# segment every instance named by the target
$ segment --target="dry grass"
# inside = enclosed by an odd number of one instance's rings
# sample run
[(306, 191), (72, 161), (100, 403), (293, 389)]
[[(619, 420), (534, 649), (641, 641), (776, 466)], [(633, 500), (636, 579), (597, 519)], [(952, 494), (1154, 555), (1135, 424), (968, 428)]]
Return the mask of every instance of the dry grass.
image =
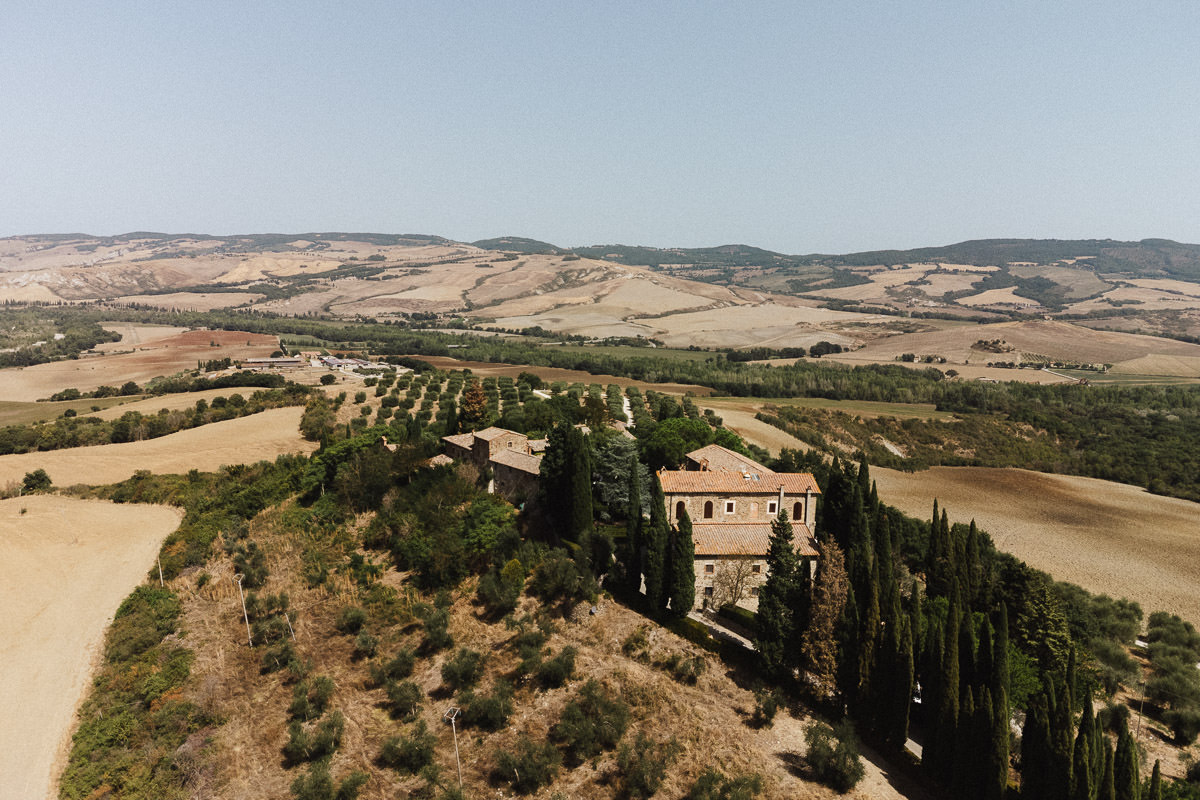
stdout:
[(0, 680), (0, 775), (4, 776), (1, 796), (15, 798), (56, 797), (53, 785), (62, 766), (76, 705), (81, 700), (105, 630), (121, 600), (147, 576), (163, 539), (177, 527), (183, 513), (174, 508), (89, 501), (42, 495), (0, 501), (0, 542), (5, 556), (0, 560)]
[(290, 407), (270, 410), (245, 417), (207, 425), (151, 440), (82, 448), (0, 456), (0, 486), (12, 481), (20, 482), (25, 473), (41, 468), (45, 469), (56, 486), (80, 484), (98, 485), (122, 481), (142, 469), (162, 474), (184, 473), (193, 468), (213, 472), (223, 465), (271, 460), (284, 453), (309, 453), (316, 449), (316, 444), (302, 439), (297, 431), (303, 408)]
[[(713, 657), (667, 631), (651, 627), (646, 654), (623, 655), (621, 645), (645, 619), (609, 601), (601, 601), (598, 615), (588, 615), (585, 605), (559, 623), (547, 646), (555, 653), (568, 644), (578, 649), (575, 674), (565, 687), (547, 691), (518, 682), (514, 713), (503, 731), (459, 730), (464, 783), (474, 796), (509, 796), (507, 784), (492, 784), (496, 752), (511, 747), (521, 734), (543, 742), (569, 699), (586, 679), (595, 679), (626, 700), (634, 712), (627, 740), (642, 730), (658, 741), (675, 735), (685, 751), (669, 769), (659, 796), (680, 797), (706, 767), (717, 766), (728, 774), (759, 772), (766, 782), (765, 798), (833, 798), (833, 792), (800, 779), (789, 769), (787, 755), (802, 752), (804, 717), (781, 712), (773, 728), (756, 731), (747, 724), (754, 705), (747, 676), (737, 676)], [(185, 598), (186, 627), (197, 656), (191, 683), (194, 699), (229, 719), (215, 734), (218, 772), (213, 778), (221, 796), (284, 796), (291, 781), (304, 769), (284, 769), (280, 751), (286, 740), (286, 711), (292, 692), (281, 675), (259, 675), (259, 650), (246, 647), (231, 567), (223, 561), (209, 569), (213, 579), (199, 592), (183, 577), (175, 583)], [(384, 740), (411, 727), (389, 718), (382, 689), (370, 685), (368, 663), (351, 661), (351, 637), (336, 634), (333, 623), (341, 607), (358, 601), (348, 582), (307, 590), (295, 580), (304, 548), (328, 546), (304, 534), (280, 530), (268, 522), (276, 512), (268, 512), (252, 525), (252, 535), (271, 553), (268, 592), (289, 591), (299, 652), (312, 660), (312, 674), (331, 676), (337, 686), (331, 706), (346, 715), (344, 742), (331, 763), (335, 777), (360, 768), (372, 776), (361, 796), (366, 800), (409, 796), (425, 784), (422, 779), (403, 776), (374, 763)], [(489, 692), (497, 679), (510, 676), (518, 660), (509, 643), (513, 634), (502, 625), (483, 622), (472, 602), (473, 582), (469, 580), (455, 596), (450, 627), (456, 643), (487, 654), (486, 673), (477, 691)], [(449, 652), (419, 658), (412, 678), (427, 695), (419, 716), (438, 737), (436, 760), (444, 780), (454, 783), (454, 744), (441, 716), (454, 699), (443, 691), (440, 669)], [(615, 759), (611, 752), (575, 769), (562, 771), (554, 784), (534, 797), (611, 798)], [(700, 656), (708, 667), (695, 686), (680, 685), (655, 663), (673, 653)], [(420, 643), (419, 627), (404, 623), (385, 625), (373, 619), (366, 626), (381, 638), (381, 655)], [(850, 798), (898, 798), (902, 796), (881, 767), (869, 762), (867, 776)], [(405, 592), (404, 576), (388, 569), (382, 583)], [(535, 611), (537, 603), (525, 598), (521, 611)]]

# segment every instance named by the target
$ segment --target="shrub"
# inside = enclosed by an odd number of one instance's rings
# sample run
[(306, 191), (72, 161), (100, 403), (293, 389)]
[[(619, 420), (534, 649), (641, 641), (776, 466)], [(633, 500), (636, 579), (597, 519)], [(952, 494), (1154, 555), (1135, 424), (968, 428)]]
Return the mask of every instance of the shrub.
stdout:
[(538, 566), (530, 581), (529, 592), (547, 603), (561, 602), (565, 604), (572, 604), (585, 599), (594, 600), (597, 595), (597, 587), (591, 575), (580, 571), (575, 561), (569, 557), (565, 551), (560, 549), (555, 551)]
[(418, 721), (407, 737), (394, 736), (384, 742), (379, 758), (381, 763), (400, 772), (415, 774), (433, 762), (435, 745), (437, 741), (436, 736), (428, 731), (425, 720)]
[(1171, 728), (1175, 743), (1182, 747), (1190, 746), (1200, 734), (1200, 709), (1190, 708), (1179, 709), (1167, 711), (1163, 716), (1164, 722)]
[(502, 750), (496, 756), (498, 774), (509, 783), (518, 794), (530, 794), (552, 782), (561, 765), (561, 755), (555, 747), (548, 742), (536, 744), (523, 734), (517, 741), (513, 752)]
[(386, 685), (390, 681), (395, 681), (409, 677), (412, 673), (415, 663), (415, 654), (411, 648), (403, 648), (390, 660), (380, 664), (371, 665), (371, 680), (378, 686)]
[(700, 675), (704, 674), (707, 664), (701, 656), (685, 656), (679, 653), (673, 653), (662, 662), (662, 666), (669, 672), (676, 681), (690, 685), (696, 684)]
[(326, 764), (318, 763), (312, 765), (308, 773), (297, 777), (290, 786), (294, 800), (356, 800), (360, 788), (368, 782), (369, 776), (365, 773), (358, 771), (353, 772), (335, 787)]
[(293, 691), (293, 700), (288, 712), (292, 718), (305, 721), (314, 720), (322, 716), (327, 708), (334, 689), (334, 684), (331, 678), (324, 676), (319, 676), (311, 681), (303, 680), (296, 685)]
[(477, 727), (489, 731), (496, 731), (504, 727), (513, 709), (512, 688), (507, 682), (498, 682), (490, 695), (476, 696), (469, 690), (463, 693), (461, 700), (464, 708), (463, 715), (463, 725)]
[(356, 637), (351, 657), (355, 660), (374, 657), (378, 648), (378, 639), (365, 630), (361, 630)]
[(589, 680), (579, 690), (575, 698), (567, 704), (558, 723), (552, 727), (550, 732), (552, 739), (564, 744), (568, 756), (577, 763), (616, 747), (628, 726), (630, 713), (629, 707), (623, 700), (613, 697), (595, 680)]
[(449, 621), (449, 611), (443, 608), (432, 611), (423, 619), (424, 637), (423, 648), (429, 652), (435, 652), (448, 648), (453, 645), (453, 638), (448, 629)]
[(340, 744), (344, 726), (344, 718), (340, 711), (334, 711), (311, 732), (305, 729), (299, 721), (294, 720), (288, 725), (289, 739), (283, 749), (285, 760), (290, 766), (306, 761), (315, 761), (333, 753)]
[(362, 608), (350, 606), (343, 608), (339, 614), (336, 624), (337, 630), (344, 634), (350, 635), (359, 633), (366, 621), (366, 613)]
[(617, 754), (617, 764), (619, 772), (618, 782), (621, 796), (643, 800), (655, 794), (660, 786), (665, 775), (666, 768), (674, 761), (682, 749), (674, 737), (665, 742), (654, 742), (643, 734), (639, 734), (632, 747), (628, 742), (622, 745)]
[(388, 682), (385, 687), (390, 712), (395, 717), (406, 720), (415, 718), (424, 695), (419, 685), (411, 681), (404, 681), (400, 682)]
[(444, 683), (456, 692), (474, 686), (482, 676), (483, 666), (483, 655), (476, 651), (463, 647), (458, 650), (455, 655), (446, 661), (441, 668), (441, 673)]
[(233, 563), (235, 571), (243, 575), (242, 585), (246, 588), (259, 588), (265, 583), (268, 573), (264, 554), (255, 542), (251, 541), (244, 545), (240, 545), (234, 550)]
[(842, 794), (851, 790), (864, 776), (865, 768), (859, 755), (857, 738), (849, 721), (843, 721), (833, 728), (818, 721), (814, 721), (804, 730), (807, 747), (806, 761), (816, 780)]
[(756, 728), (771, 727), (783, 699), (778, 689), (763, 689), (755, 692), (755, 707), (751, 722), (752, 726)]
[(22, 491), (26, 493), (33, 492), (49, 491), (52, 487), (52, 482), (47, 472), (43, 469), (39, 468), (25, 474), (22, 483)]
[(639, 625), (625, 640), (622, 646), (622, 651), (625, 656), (643, 658), (647, 652), (649, 647), (648, 638), (649, 627), (645, 625)]
[(1121, 730), (1127, 728), (1131, 713), (1129, 707), (1123, 703), (1108, 702), (1097, 714), (1097, 720), (1100, 727), (1115, 734), (1119, 734)]
[(327, 386), (335, 383), (337, 379), (332, 373), (327, 373), (321, 376), (320, 381), (321, 385)]
[(291, 641), (282, 640), (264, 649), (261, 661), (261, 673), (267, 674), (284, 669), (292, 670), (298, 659)]
[(573, 646), (566, 646), (555, 657), (543, 662), (537, 669), (536, 676), (539, 683), (547, 689), (560, 687), (570, 678), (574, 671), (574, 665), (577, 652)]
[(758, 774), (754, 774), (728, 779), (716, 770), (710, 768), (705, 770), (690, 789), (684, 800), (751, 800), (763, 791), (763, 780)]

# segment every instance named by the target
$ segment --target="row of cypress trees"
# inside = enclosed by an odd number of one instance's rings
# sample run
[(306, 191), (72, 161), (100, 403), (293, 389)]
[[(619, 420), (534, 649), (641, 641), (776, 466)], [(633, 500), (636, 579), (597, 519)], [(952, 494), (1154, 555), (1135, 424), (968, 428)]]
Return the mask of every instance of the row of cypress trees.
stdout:
[(658, 479), (652, 479), (649, 515), (648, 519), (643, 516), (638, 483), (638, 461), (631, 458), (629, 466), (629, 507), (627, 511), (627, 534), (618, 554), (618, 567), (626, 593), (634, 597), (640, 592), (644, 581), (646, 607), (652, 613), (666, 612), (675, 617), (685, 616), (693, 607), (695, 601), (694, 544), (691, 521), (685, 510), (675, 526), (668, 524), (664, 497)]
[[(844, 707), (868, 736), (888, 749), (904, 748), (911, 718), (924, 732), (922, 767), (929, 779), (954, 797), (1004, 798), (1010, 777), (1010, 682), (1009, 603), (984, 557), (991, 544), (975, 526), (949, 525), (947, 513), (935, 503), (932, 523), (917, 530), (899, 528), (914, 523), (880, 503), (865, 461), (859, 467), (835, 460), (827, 472), (818, 517), (821, 555), (814, 576), (807, 561), (796, 556), (785, 515), (776, 520), (768, 562), (769, 576), (759, 595), (756, 642), (764, 671), (783, 682), (801, 677), (801, 687)], [(1058, 647), (1043, 649), (1036, 664), (1042, 686), (1029, 701), (1020, 762), (1023, 800), (1141, 800), (1136, 747), (1123, 722), (1114, 747), (1096, 723), (1089, 698), (1076, 703), (1073, 650), (1065, 660)], [(1158, 780), (1146, 800), (1159, 800)], [(925, 593), (921, 589), (915, 574), (924, 574)], [(918, 686), (920, 703), (910, 702)]]

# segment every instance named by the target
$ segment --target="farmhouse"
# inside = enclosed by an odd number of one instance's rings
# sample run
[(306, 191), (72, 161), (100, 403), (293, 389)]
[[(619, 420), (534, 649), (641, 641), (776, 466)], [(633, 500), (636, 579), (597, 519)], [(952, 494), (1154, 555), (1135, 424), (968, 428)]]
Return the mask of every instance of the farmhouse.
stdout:
[(707, 608), (730, 602), (757, 611), (757, 591), (766, 578), (766, 562), (772, 522), (782, 508), (791, 520), (794, 545), (799, 556), (814, 559), (820, 556), (815, 539), (815, 497), (821, 493), (810, 473), (777, 473), (744, 456), (720, 446), (712, 445), (687, 454), (684, 470), (658, 472), (669, 521), (674, 526), (685, 511), (692, 521), (695, 550), (696, 604)]
[(531, 440), (523, 434), (495, 427), (490, 427), (480, 431), (442, 437), (446, 447), (446, 455), (457, 460), (471, 461), (482, 470), (491, 469), (493, 477), (488, 488), (489, 492), (497, 493), (511, 502), (519, 502), (533, 495), (536, 490), (542, 457), (539, 453), (545, 449), (545, 440)]

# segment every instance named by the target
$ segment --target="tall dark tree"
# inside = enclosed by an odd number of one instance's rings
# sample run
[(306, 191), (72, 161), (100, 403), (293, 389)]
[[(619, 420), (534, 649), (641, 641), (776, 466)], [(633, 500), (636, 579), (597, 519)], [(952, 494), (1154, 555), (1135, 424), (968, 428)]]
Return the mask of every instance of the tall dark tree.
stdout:
[(626, 535), (620, 550), (620, 557), (626, 590), (635, 593), (641, 589), (644, 520), (642, 514), (641, 491), (639, 476), (639, 463), (635, 457), (631, 457), (628, 466), (629, 493), (626, 514)]
[(692, 523), (686, 511), (683, 511), (672, 534), (672, 557), (670, 561), (672, 574), (670, 580), (670, 610), (673, 615), (682, 617), (692, 610), (695, 602), (695, 548), (692, 533)]
[(1049, 715), (1048, 784), (1049, 797), (1053, 799), (1068, 797), (1070, 791), (1072, 772), (1073, 746), (1073, 731), (1071, 707), (1065, 678), (1061, 681), (1054, 676), (1048, 676), (1048, 682), (1045, 690), (1048, 700)]
[(771, 531), (766, 559), (767, 577), (759, 592), (755, 645), (765, 672), (778, 679), (790, 675), (793, 665), (788, 658), (789, 644), (797, 635), (796, 620), (791, 602), (796, 593), (799, 567), (799, 560), (794, 547), (792, 526), (785, 511), (781, 509), (771, 524)]
[(646, 555), (644, 565), (644, 572), (646, 588), (646, 601), (650, 610), (657, 612), (665, 606), (664, 589), (668, 556), (669, 532), (661, 484), (655, 478), (652, 483), (650, 518), (646, 533)]
[(463, 431), (476, 431), (485, 426), (488, 418), (488, 411), (486, 395), (479, 381), (473, 380), (468, 382), (463, 392), (461, 400), (461, 408), (458, 415), (458, 422)]
[(1113, 751), (1106, 739), (1103, 746), (1104, 758), (1104, 770), (1102, 779), (1097, 797), (1097, 800), (1116, 800), (1114, 764), (1114, 758)]
[(577, 428), (571, 427), (568, 431), (568, 449), (570, 454), (569, 471), (570, 510), (569, 527), (571, 536), (581, 543), (591, 534), (593, 525), (592, 490), (592, 471), (590, 446), (584, 434)]
[(1144, 800), (1162, 800), (1162, 789), (1160, 763), (1156, 758), (1153, 768), (1147, 791)]
[(1046, 691), (1039, 691), (1032, 695), (1029, 702), (1021, 740), (1021, 800), (1058, 800), (1050, 796), (1048, 780), (1051, 767), (1049, 753), (1049, 715)]
[(836, 686), (837, 658), (836, 626), (846, 602), (849, 588), (841, 549), (831, 537), (824, 537), (820, 546), (822, 556), (819, 560), (812, 594), (812, 601), (808, 624), (804, 631), (802, 647), (803, 667), (814, 682), (818, 692), (829, 695)]
[(1114, 785), (1116, 800), (1139, 800), (1140, 790), (1140, 783), (1137, 750), (1127, 725), (1122, 717), (1114, 759)]

